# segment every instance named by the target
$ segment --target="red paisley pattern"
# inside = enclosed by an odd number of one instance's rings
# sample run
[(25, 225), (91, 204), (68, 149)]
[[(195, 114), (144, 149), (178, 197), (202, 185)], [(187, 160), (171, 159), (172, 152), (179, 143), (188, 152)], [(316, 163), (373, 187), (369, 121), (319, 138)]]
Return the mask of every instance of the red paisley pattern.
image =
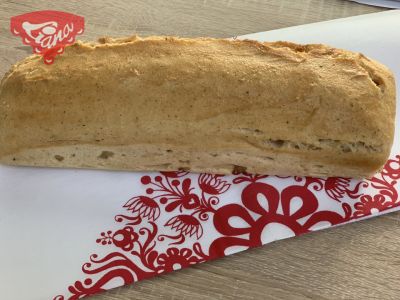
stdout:
[[(140, 183), (146, 187), (146, 195), (135, 195), (123, 205), (126, 213), (115, 216), (115, 221), (121, 224), (121, 229), (102, 231), (96, 241), (99, 247), (107, 247), (109, 253), (101, 258), (96, 254), (91, 255), (89, 261), (82, 266), (82, 271), (86, 278), (70, 285), (64, 295), (58, 295), (53, 299), (78, 299), (101, 292), (113, 287), (131, 283), (160, 274), (169, 272), (229, 254), (228, 248), (235, 247), (249, 248), (260, 246), (270, 241), (270, 235), (274, 234), (270, 226), (277, 223), (295, 236), (315, 230), (361, 218), (399, 206), (400, 202), (398, 196), (400, 172), (400, 154), (387, 162), (382, 172), (369, 180), (359, 181), (341, 178), (281, 177), (242, 173), (231, 176), (204, 174), (191, 174), (187, 172), (161, 172), (157, 175), (143, 175)], [(281, 238), (285, 237), (282, 232), (277, 234)]]

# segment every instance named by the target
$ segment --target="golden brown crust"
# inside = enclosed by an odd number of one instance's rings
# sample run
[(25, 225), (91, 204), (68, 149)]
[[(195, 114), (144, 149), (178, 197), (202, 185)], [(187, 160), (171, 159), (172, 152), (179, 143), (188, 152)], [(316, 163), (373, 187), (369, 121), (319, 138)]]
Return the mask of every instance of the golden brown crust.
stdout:
[(263, 43), (249, 41), (197, 38), (154, 37), (142, 38), (134, 37), (119, 39), (103, 38), (97, 43), (78, 42), (71, 46), (50, 66), (43, 64), (39, 56), (31, 56), (15, 65), (2, 81), (0, 89), (0, 161), (11, 164), (141, 170), (169, 170), (181, 168), (221, 173), (230, 173), (234, 165), (243, 166), (250, 172), (292, 175), (340, 176), (363, 177), (371, 175), (381, 167), (389, 155), (394, 135), (395, 91), (393, 75), (386, 67), (359, 54), (322, 45), (299, 45), (287, 42)]

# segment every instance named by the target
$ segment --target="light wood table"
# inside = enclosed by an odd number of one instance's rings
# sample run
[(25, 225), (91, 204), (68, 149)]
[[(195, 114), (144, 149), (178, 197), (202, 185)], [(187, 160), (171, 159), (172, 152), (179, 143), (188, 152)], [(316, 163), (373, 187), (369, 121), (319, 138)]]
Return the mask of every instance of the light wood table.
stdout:
[[(127, 299), (330, 299), (400, 299), (400, 212), (378, 218), (278, 242), (228, 257), (110, 291), (93, 298), (106, 300)], [(213, 1), (209, 0), (143, 1), (139, 0), (41, 1), (13, 1), (1, 0), (0, 5), (0, 77), (4, 74), (11, 64), (31, 53), (30, 47), (22, 46), (20, 40), (9, 33), (9, 20), (11, 16), (35, 10), (54, 9), (76, 13), (86, 18), (86, 30), (82, 38), (87, 40), (106, 35), (121, 36), (136, 33), (140, 35), (163, 34), (167, 35), (229, 37), (249, 33), (338, 18), (381, 11), (382, 9), (339, 0), (269, 0), (225, 0)]]

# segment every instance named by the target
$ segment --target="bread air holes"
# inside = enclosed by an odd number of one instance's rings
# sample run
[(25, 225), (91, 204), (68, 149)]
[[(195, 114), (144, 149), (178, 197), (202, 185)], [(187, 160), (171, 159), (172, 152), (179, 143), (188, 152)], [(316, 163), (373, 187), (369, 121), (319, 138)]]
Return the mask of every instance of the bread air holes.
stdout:
[(55, 155), (54, 158), (58, 161), (60, 162), (64, 160), (64, 157), (60, 155)]
[(233, 165), (232, 172), (232, 174), (241, 174), (246, 172), (247, 168), (243, 166), (235, 165)]
[(322, 147), (313, 144), (303, 143), (298, 143), (287, 140), (283, 140), (279, 139), (275, 140), (271, 139), (265, 140), (265, 144), (271, 146), (269, 147), (277, 149), (282, 148), (292, 148), (298, 150), (302, 149), (309, 150), (317, 151), (322, 150)]
[(383, 83), (383, 82), (382, 78), (378, 77), (374, 77), (373, 79), (372, 77), (372, 80), (377, 87), (380, 87)]
[(269, 142), (271, 145), (277, 148), (282, 148), (280, 147), (284, 146), (285, 142), (284, 140), (279, 140), (281, 139), (275, 140), (271, 140), (270, 138)]
[(341, 150), (343, 153), (347, 153), (352, 152), (352, 150), (350, 146), (345, 144), (340, 146)]
[(114, 152), (108, 151), (102, 151), (100, 155), (99, 154), (98, 158), (103, 159), (107, 159), (112, 157), (113, 155), (114, 157)]

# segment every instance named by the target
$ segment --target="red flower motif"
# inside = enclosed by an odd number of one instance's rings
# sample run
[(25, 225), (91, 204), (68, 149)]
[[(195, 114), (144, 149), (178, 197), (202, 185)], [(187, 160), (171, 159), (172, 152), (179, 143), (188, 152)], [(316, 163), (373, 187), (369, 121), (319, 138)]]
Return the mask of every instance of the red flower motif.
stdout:
[(136, 213), (139, 216), (143, 218), (147, 217), (149, 221), (155, 221), (160, 215), (160, 210), (159, 206), (156, 201), (153, 200), (153, 199), (146, 196), (138, 196), (130, 199), (124, 206), (128, 211), (132, 211), (132, 213)]
[(159, 235), (158, 240), (162, 241), (166, 238), (177, 240), (169, 245), (178, 244), (182, 244), (185, 240), (185, 236), (191, 237), (195, 235), (197, 239), (200, 239), (203, 234), (203, 229), (198, 219), (191, 215), (179, 215), (172, 218), (166, 222), (165, 227), (169, 227), (178, 233), (178, 235)]
[(380, 194), (378, 194), (373, 197), (369, 195), (364, 195), (360, 197), (360, 202), (355, 203), (354, 207), (356, 210), (354, 213), (354, 217), (357, 217), (356, 218), (365, 216), (373, 214), (378, 212), (384, 210), (390, 206), (391, 204), (390, 202), (386, 202), (386, 200), (384, 196)]
[(395, 186), (400, 178), (400, 155), (396, 155), (393, 159), (389, 159), (385, 165), (381, 173), (371, 178), (370, 182), (372, 187), (378, 190), (380, 194), (385, 195), (390, 202), (394, 205), (399, 199), (399, 195), (398, 188)]
[(183, 268), (199, 262), (200, 261), (196, 256), (192, 256), (192, 250), (187, 248), (178, 249), (176, 248), (170, 248), (164, 253), (160, 254), (157, 258), (157, 262), (160, 266), (159, 267), (159, 273), (164, 272), (169, 272)]
[[(335, 212), (329, 211), (318, 211), (318, 201), (315, 195), (305, 186), (290, 186), (284, 189), (280, 193), (274, 186), (264, 183), (256, 182), (248, 185), (242, 192), (242, 202), (243, 206), (238, 204), (231, 204), (223, 206), (216, 211), (213, 218), (215, 229), (224, 236), (216, 239), (210, 246), (209, 253), (210, 257), (217, 257), (225, 255), (225, 250), (232, 246), (238, 246), (253, 247), (262, 245), (262, 232), (267, 225), (273, 223), (279, 223), (289, 228), (295, 236), (312, 230), (313, 226), (321, 222), (326, 221), (333, 225), (340, 223), (350, 218), (351, 212), (349, 205), (345, 204), (342, 205), (346, 215), (344, 217)], [(301, 199), (301, 206), (296, 210), (292, 212), (292, 203), (295, 199)], [(240, 226), (230, 222), (231, 217), (240, 218), (242, 221)], [(259, 195), (264, 197), (266, 201), (260, 202), (258, 198)], [(282, 213), (277, 212), (280, 205), (282, 209)], [(308, 217), (306, 221), (301, 222), (300, 219)], [(247, 234), (246, 238), (242, 237)]]
[(346, 178), (336, 177), (331, 177), (326, 180), (325, 185), (325, 190), (329, 197), (337, 201), (341, 201), (340, 200), (346, 193), (350, 184), (350, 179)]
[[(351, 179), (347, 178), (335, 177), (326, 178), (324, 187), (325, 191), (329, 197), (336, 201), (340, 202), (343, 197), (349, 197), (353, 199), (357, 198), (361, 195), (360, 190), (363, 187), (367, 187), (369, 183), (363, 181), (358, 182), (353, 189), (350, 189)], [(322, 180), (321, 178), (316, 180)]]
[(138, 233), (134, 232), (132, 227), (127, 226), (122, 229), (118, 230), (113, 234), (112, 239), (113, 243), (118, 247), (126, 251), (129, 251), (133, 249), (134, 244), (138, 239)]
[(165, 225), (165, 226), (169, 226), (177, 231), (187, 236), (187, 235), (191, 236), (196, 235), (197, 239), (199, 239), (203, 234), (203, 230), (201, 225), (197, 218), (196, 218), (191, 215), (179, 215), (175, 217), (174, 217), (168, 221)]
[(225, 181), (220, 179), (221, 175), (201, 174), (200, 173), (198, 180), (199, 186), (202, 190), (203, 192), (208, 194), (215, 195), (221, 194), (227, 191), (231, 185), (229, 184)]
[(96, 240), (97, 243), (104, 245), (109, 245), (113, 244), (118, 247), (126, 251), (129, 251), (133, 249), (134, 243), (138, 241), (138, 234), (134, 232), (133, 228), (128, 226), (116, 231), (113, 235), (111, 230), (105, 232), (101, 232), (101, 237)]
[(199, 206), (200, 202), (200, 201), (199, 197), (195, 194), (191, 193), (186, 193), (181, 199), (182, 206), (186, 209), (193, 209)]
[[(199, 196), (191, 192), (194, 188), (191, 187), (191, 178), (185, 178), (182, 183), (182, 192), (177, 188), (174, 190), (167, 190), (168, 194), (160, 199), (160, 203), (164, 204), (170, 201), (166, 206), (165, 209), (167, 212), (171, 212), (178, 207), (182, 213), (182, 207), (189, 210), (197, 208), (200, 204), (200, 200)], [(176, 179), (172, 181), (172, 186), (178, 187), (180, 183), (179, 180)]]

